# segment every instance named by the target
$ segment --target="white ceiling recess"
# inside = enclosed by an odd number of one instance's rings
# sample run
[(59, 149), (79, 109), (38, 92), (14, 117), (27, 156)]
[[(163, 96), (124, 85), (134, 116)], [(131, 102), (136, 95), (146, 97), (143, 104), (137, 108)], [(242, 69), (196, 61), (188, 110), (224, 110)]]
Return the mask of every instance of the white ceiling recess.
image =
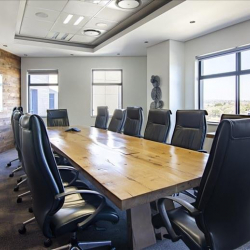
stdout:
[[(213, 0), (181, 1), (175, 0), (157, 10), (125, 29), (120, 29), (119, 33), (103, 41), (99, 38), (91, 37), (82, 34), (81, 30), (84, 26), (88, 28), (96, 27), (96, 24), (105, 20), (108, 27), (103, 27), (99, 29), (103, 31), (103, 36), (107, 36), (110, 31), (117, 29), (121, 23), (111, 20), (107, 21), (101, 17), (96, 16), (91, 19), (85, 19), (77, 31), (72, 24), (66, 28), (60, 23), (59, 19), (63, 20), (62, 13), (66, 6), (71, 2), (77, 2), (65, 0), (43, 1), (33, 0), (27, 5), (24, 0), (9, 0), (7, 1), (0, 1), (0, 48), (21, 56), (27, 55), (33, 57), (47, 57), (70, 56), (73, 54), (75, 56), (117, 56), (118, 52), (121, 56), (145, 56), (147, 47), (152, 46), (163, 41), (170, 39), (181, 41), (186, 41), (250, 19), (250, 1), (223, 0)], [(53, 13), (49, 20), (38, 20), (33, 16), (31, 22), (25, 18), (30, 19), (29, 13), (24, 17), (25, 10), (28, 5), (33, 8), (48, 9)], [(53, 43), (44, 42), (43, 39), (49, 40), (51, 36), (57, 29), (59, 33), (68, 33), (71, 46), (67, 44), (61, 44)], [(31, 41), (15, 38), (15, 34), (22, 31), (26, 36), (31, 32), (41, 39)], [(109, 9), (114, 10), (118, 7), (111, 1)], [(92, 2), (89, 0), (77, 1), (86, 4)], [(101, 1), (99, 7), (105, 5), (105, 1)], [(83, 44), (92, 44), (91, 47), (84, 47)], [(38, 32), (34, 26), (40, 27)], [(101, 41), (99, 45), (95, 45), (97, 41)], [(58, 14), (55, 21), (52, 20)], [(190, 21), (196, 22), (190, 25)], [(6, 45), (9, 47), (2, 47)]]

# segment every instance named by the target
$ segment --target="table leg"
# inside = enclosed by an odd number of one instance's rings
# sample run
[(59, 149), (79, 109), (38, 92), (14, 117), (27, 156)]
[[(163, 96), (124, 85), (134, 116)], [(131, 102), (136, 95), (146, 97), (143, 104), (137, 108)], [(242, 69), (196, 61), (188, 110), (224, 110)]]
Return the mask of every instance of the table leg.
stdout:
[(150, 205), (149, 203), (147, 204), (141, 205), (131, 209), (127, 210), (128, 235), (129, 250), (130, 249), (139, 250), (154, 244), (156, 243), (156, 240), (153, 227), (151, 220), (151, 212)]

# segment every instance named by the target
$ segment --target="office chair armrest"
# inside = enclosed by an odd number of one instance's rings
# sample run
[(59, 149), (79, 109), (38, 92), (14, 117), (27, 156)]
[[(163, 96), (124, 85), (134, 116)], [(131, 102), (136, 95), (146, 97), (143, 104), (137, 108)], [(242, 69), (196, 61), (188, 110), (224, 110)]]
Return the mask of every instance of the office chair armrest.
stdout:
[(158, 204), (160, 207), (163, 203), (164, 205), (164, 200), (167, 199), (171, 200), (176, 202), (185, 208), (192, 216), (196, 216), (200, 214), (200, 211), (197, 209), (192, 205), (186, 201), (182, 199), (177, 197), (167, 196), (166, 197), (159, 199)]
[(198, 150), (198, 152), (205, 153), (209, 153), (205, 150)]
[(74, 167), (68, 166), (58, 166), (58, 170), (61, 171), (70, 171), (74, 174), (74, 178), (68, 183), (69, 184), (64, 187), (66, 187), (70, 186), (78, 179), (79, 173)]
[(90, 190), (75, 190), (73, 191), (72, 191), (61, 193), (55, 196), (55, 199), (59, 199), (68, 195), (80, 193), (81, 194), (88, 194), (92, 195), (99, 196), (100, 199), (101, 197), (101, 202), (99, 206), (97, 208), (93, 214), (88, 217), (82, 222), (77, 224), (79, 228), (86, 227), (87, 227), (98, 213), (103, 209), (106, 203), (106, 200), (104, 196), (98, 192)]

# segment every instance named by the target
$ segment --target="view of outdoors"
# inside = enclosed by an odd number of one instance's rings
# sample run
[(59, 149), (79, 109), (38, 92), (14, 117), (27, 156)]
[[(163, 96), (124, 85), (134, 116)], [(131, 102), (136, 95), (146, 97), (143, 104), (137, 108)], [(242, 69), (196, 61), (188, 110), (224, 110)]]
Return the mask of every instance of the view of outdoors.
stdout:
[[(239, 90), (238, 88), (239, 95), (236, 99), (236, 76), (217, 77), (215, 78), (205, 79), (201, 81), (201, 86), (202, 90), (201, 95), (201, 107), (208, 112), (207, 120), (211, 122), (219, 122), (222, 114), (236, 114), (236, 104), (237, 98), (239, 101), (238, 105), (240, 109), (240, 114), (250, 115), (250, 75), (241, 75), (239, 78)], [(231, 54), (227, 55), (204, 60), (202, 62), (202, 69), (201, 76), (208, 76), (214, 74), (218, 74), (236, 71), (236, 54)], [(243, 70), (250, 69), (250, 51), (245, 51), (241, 53), (241, 69)]]
[(3, 105), (3, 92), (2, 87), (3, 89), (2, 82), (2, 75), (0, 75), (0, 111), (2, 111)]
[[(32, 114), (37, 114), (41, 116), (47, 116), (47, 109), (57, 109), (58, 107), (58, 86), (55, 86), (55, 84), (58, 84), (58, 75), (53, 74), (55, 75), (46, 74), (42, 75), (35, 74), (31, 75), (30, 74), (29, 96), (29, 112)], [(53, 86), (49, 86), (48, 84), (54, 84)]]
[(93, 98), (92, 115), (96, 116), (97, 114), (97, 107), (100, 106), (108, 106), (109, 112), (111, 116), (116, 108), (122, 108), (122, 71), (120, 70), (113, 71), (109, 70), (105, 71), (95, 70), (93, 72), (93, 86), (92, 90)]

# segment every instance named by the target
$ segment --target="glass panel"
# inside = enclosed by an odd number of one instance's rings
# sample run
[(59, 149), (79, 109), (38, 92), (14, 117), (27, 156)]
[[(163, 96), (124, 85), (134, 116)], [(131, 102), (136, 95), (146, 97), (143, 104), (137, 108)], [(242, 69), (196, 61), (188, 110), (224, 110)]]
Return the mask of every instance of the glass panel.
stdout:
[(207, 75), (223, 73), (229, 72), (236, 71), (236, 54), (231, 54), (223, 56), (222, 56), (209, 59), (203, 60), (201, 64), (202, 64), (201, 75)]
[(202, 81), (203, 87), (203, 109), (207, 110), (208, 114), (207, 119), (207, 121), (214, 122), (219, 122), (222, 114), (234, 114), (235, 112), (235, 76), (230, 76), (232, 77), (223, 77), (219, 78), (207, 79)]
[(52, 75), (52, 74), (50, 75), (30, 75), (30, 83), (33, 84), (57, 84), (58, 82), (58, 75), (56, 74)]
[(47, 109), (50, 109), (51, 95), (52, 93), (54, 97), (54, 108), (57, 109), (58, 107), (58, 86), (34, 86), (29, 88), (29, 113), (33, 114), (37, 114), (41, 116), (47, 116)]
[(241, 52), (241, 70), (245, 70), (250, 69), (250, 50), (246, 51)]
[(108, 106), (110, 116), (111, 115), (112, 115), (115, 109), (120, 108), (121, 108), (121, 86), (93, 86), (93, 108), (92, 113), (95, 117), (97, 114), (97, 107), (100, 106)]
[(250, 115), (250, 75), (244, 75), (240, 76), (240, 114), (249, 115)]
[(3, 86), (2, 79), (2, 75), (0, 75), (0, 113), (3, 109)]
[(122, 77), (121, 71), (120, 70), (112, 71), (100, 71), (94, 70), (93, 73), (93, 83), (104, 83), (102, 84), (109, 83), (121, 83), (122, 81), (121, 77)]

